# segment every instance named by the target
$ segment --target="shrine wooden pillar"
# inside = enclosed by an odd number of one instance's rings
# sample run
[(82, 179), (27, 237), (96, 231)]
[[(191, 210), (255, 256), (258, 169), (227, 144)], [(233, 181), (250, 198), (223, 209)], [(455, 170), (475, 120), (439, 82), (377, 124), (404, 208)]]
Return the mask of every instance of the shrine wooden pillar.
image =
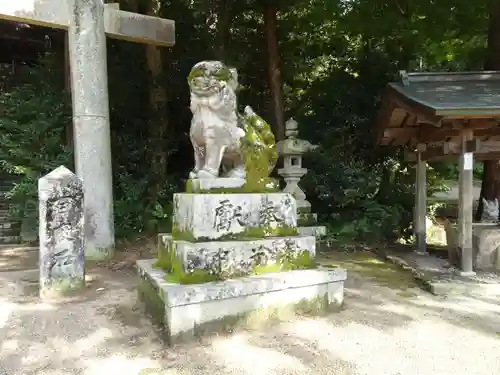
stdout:
[(460, 138), (459, 176), (459, 203), (458, 226), (458, 242), (461, 262), (460, 267), (461, 268), (460, 275), (465, 276), (471, 276), (475, 275), (473, 268), (473, 230), (472, 230), (473, 216), (473, 152), (467, 152), (467, 142), (473, 140), (473, 130), (469, 129), (465, 129), (461, 131)]
[(416, 179), (415, 188), (415, 199), (414, 222), (414, 230), (416, 246), (416, 252), (421, 255), (427, 255), (426, 227), (427, 205), (427, 189), (426, 166), (426, 162), (423, 158), (423, 154), (426, 150), (426, 144), (417, 144), (417, 151)]

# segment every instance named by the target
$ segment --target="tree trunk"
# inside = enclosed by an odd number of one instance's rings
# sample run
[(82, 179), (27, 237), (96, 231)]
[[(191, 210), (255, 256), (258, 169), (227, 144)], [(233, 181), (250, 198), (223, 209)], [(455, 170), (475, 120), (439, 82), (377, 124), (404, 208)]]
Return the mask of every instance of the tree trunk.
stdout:
[[(484, 64), (484, 70), (500, 70), (500, 0), (491, 0), (490, 2), (488, 34), (487, 53), (486, 60)], [(480, 197), (475, 220), (480, 221), (483, 209), (482, 198), (489, 200), (500, 199), (500, 161), (493, 160), (483, 161), (483, 173)]]
[[(168, 127), (167, 104), (167, 90), (161, 82), (161, 78), (163, 69), (161, 49), (153, 45), (146, 45), (146, 51), (147, 69), (150, 73), (150, 90), (149, 101), (150, 105), (149, 116), (149, 148), (151, 171), (153, 175), (153, 181), (151, 181), (150, 196), (152, 199), (156, 199), (159, 193), (164, 187), (167, 177), (167, 136)], [(161, 4), (160, 0), (149, 0), (148, 5), (147, 14), (151, 16), (160, 17), (160, 12)]]
[(280, 68), (280, 60), (277, 36), (277, 7), (268, 0), (265, 2), (264, 15), (264, 22), (265, 34), (267, 42), (268, 56), (269, 84), (272, 97), (273, 123), (272, 123), (277, 140), (283, 140), (285, 135), (284, 105), (282, 84)]
[(217, 5), (216, 38), (218, 48), (216, 49), (215, 54), (217, 59), (227, 64), (227, 49), (230, 37), (230, 27), (231, 19), (228, 6), (228, 0), (218, 0)]

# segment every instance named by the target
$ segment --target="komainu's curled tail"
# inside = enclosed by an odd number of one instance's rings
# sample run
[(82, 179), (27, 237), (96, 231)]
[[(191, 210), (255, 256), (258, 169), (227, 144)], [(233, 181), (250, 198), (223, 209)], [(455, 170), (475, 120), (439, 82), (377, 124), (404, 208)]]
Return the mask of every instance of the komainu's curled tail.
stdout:
[(245, 135), (241, 140), (241, 148), (247, 174), (247, 180), (252, 181), (256, 184), (265, 185), (268, 178), (277, 163), (278, 156), (276, 148), (276, 144), (274, 135), (269, 124), (253, 111), (250, 106), (246, 106), (243, 114), (239, 115), (239, 126), (245, 131)]

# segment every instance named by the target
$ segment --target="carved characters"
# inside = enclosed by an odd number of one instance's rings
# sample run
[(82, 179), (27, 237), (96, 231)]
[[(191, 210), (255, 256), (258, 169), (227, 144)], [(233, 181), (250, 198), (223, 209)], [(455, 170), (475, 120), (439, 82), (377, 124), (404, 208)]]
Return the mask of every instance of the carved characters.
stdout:
[(264, 194), (261, 199), (260, 206), (256, 215), (244, 209), (244, 206), (235, 204), (228, 199), (220, 200), (214, 211), (213, 228), (218, 232), (230, 232), (232, 227), (235, 222), (243, 227), (259, 227), (264, 229), (281, 225), (296, 226), (296, 219), (294, 213), (294, 207), (292, 198), (288, 195), (279, 202), (274, 201)]
[(278, 203), (276, 203), (269, 199), (268, 196), (262, 196), (261, 203), (260, 215), (259, 220), (259, 225), (265, 227), (279, 225), (296, 226), (296, 218), (294, 214), (295, 207), (293, 202), (291, 196), (287, 195)]
[(190, 250), (187, 254), (187, 261), (185, 264), (185, 272), (190, 273), (200, 270), (208, 271), (209, 275), (216, 275), (222, 278), (232, 277), (239, 275), (251, 274), (256, 266), (265, 266), (275, 264), (286, 264), (294, 261), (301, 250), (296, 241), (288, 239), (279, 239), (259, 245), (255, 243), (249, 247), (245, 248), (244, 253), (236, 251), (235, 247), (223, 247), (221, 248), (213, 247), (209, 249), (205, 247)]
[(273, 201), (269, 200), (267, 196), (263, 195), (261, 201), (261, 206), (259, 218), (259, 225), (264, 227), (272, 225), (274, 223), (283, 223), (284, 219), (279, 213), (276, 208), (276, 206)]
[(234, 206), (228, 199), (225, 199), (220, 201), (218, 206), (216, 207), (215, 211), (213, 227), (216, 231), (221, 232), (230, 230), (234, 220), (236, 220), (240, 226), (245, 226), (246, 224), (245, 220), (247, 215), (243, 216), (242, 207), (239, 205)]
[(82, 250), (83, 245), (80, 233), (80, 223), (82, 219), (81, 202), (81, 196), (68, 196), (49, 200), (47, 203), (47, 227), (48, 231), (52, 231), (51, 241), (53, 249), (50, 259), (46, 264), (48, 268), (47, 271), (51, 278), (56, 278), (73, 277), (79, 273), (80, 263), (85, 260), (79, 259), (84, 255)]
[(283, 218), (282, 223), (288, 226), (293, 227), (297, 227), (297, 221), (295, 213), (296, 211), (296, 206), (291, 194), (284, 196), (281, 202), (278, 209), (281, 218)]
[(83, 195), (82, 181), (74, 174), (64, 167), (60, 167), (39, 180), (40, 230), (40, 292), (42, 296), (55, 291), (76, 289), (84, 285), (84, 228)]

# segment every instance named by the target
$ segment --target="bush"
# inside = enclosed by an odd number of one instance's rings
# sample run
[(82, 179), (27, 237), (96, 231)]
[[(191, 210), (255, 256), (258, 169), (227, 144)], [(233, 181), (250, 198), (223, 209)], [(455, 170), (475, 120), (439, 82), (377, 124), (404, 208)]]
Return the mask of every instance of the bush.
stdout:
[[(15, 176), (16, 182), (9, 194), (11, 203), (10, 214), (13, 219), (19, 219), (35, 232), (38, 224), (38, 194), (37, 183), (39, 178), (61, 165), (73, 170), (73, 150), (66, 145), (66, 127), (72, 125), (70, 95), (57, 82), (61, 82), (61, 68), (56, 62), (64, 60), (47, 54), (39, 66), (33, 67), (23, 66), (14, 77), (4, 74), (4, 82), (15, 81), (15, 85), (4, 85), (4, 89), (0, 92), (0, 107), (3, 115), (0, 119), (0, 169), (7, 173)], [(114, 132), (112, 137), (114, 149), (119, 151), (113, 155), (115, 224), (117, 237), (137, 236), (146, 233), (169, 230), (170, 220), (170, 207), (173, 192), (179, 188), (179, 184), (167, 181), (164, 189), (152, 197), (150, 193), (150, 176), (146, 164), (146, 143), (139, 137), (123, 132)]]
[[(56, 62), (58, 59), (48, 54), (43, 61), (41, 67), (22, 66), (17, 72), (15, 78), (11, 75), (4, 76), (4, 84), (0, 94), (0, 108), (2, 112), (0, 119), (0, 167), (3, 171), (16, 176), (16, 183), (9, 195), (11, 202), (10, 214), (17, 219), (29, 221), (31, 226), (36, 225), (38, 212), (37, 208), (37, 182), (39, 178), (59, 166), (64, 165), (72, 170), (72, 152), (65, 144), (65, 129), (71, 122), (70, 96), (56, 82), (61, 81), (60, 72)], [(14, 82), (13, 86), (9, 88), (9, 81)]]

